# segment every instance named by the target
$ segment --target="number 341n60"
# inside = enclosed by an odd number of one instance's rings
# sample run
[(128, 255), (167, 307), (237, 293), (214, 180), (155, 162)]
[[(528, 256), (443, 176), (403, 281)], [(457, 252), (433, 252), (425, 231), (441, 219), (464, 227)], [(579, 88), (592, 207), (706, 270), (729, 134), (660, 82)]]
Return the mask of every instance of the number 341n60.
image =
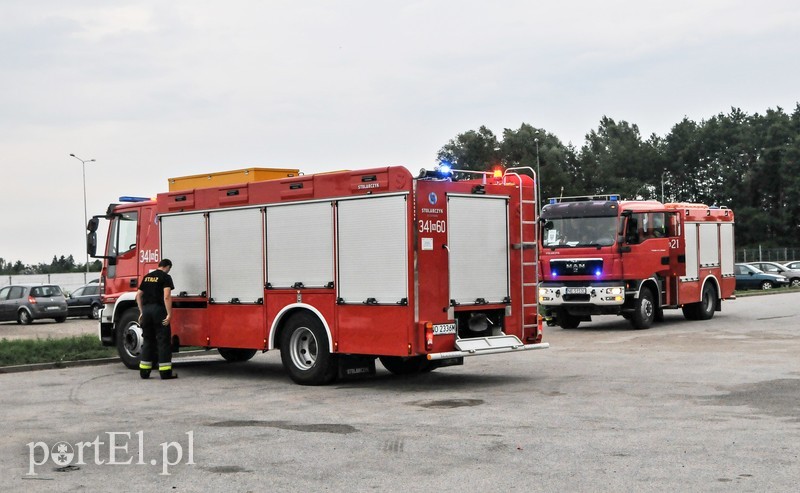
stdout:
[(446, 220), (418, 220), (418, 231), (421, 233), (446, 233)]

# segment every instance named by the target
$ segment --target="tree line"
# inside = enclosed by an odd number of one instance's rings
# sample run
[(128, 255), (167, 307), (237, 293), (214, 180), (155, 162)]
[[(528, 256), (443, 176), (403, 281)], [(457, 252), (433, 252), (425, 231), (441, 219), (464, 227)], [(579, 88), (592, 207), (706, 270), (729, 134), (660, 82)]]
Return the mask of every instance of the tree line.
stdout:
[(751, 115), (737, 108), (698, 122), (685, 118), (673, 126), (667, 135), (642, 138), (637, 125), (603, 116), (597, 128), (589, 132), (580, 148), (562, 142), (556, 135), (526, 123), (515, 129), (504, 129), (500, 137), (484, 126), (459, 134), (444, 145), (437, 153), (438, 162), (451, 164), (455, 169), (488, 170), (497, 165), (540, 169), (543, 202), (548, 197), (584, 195), (620, 194), (622, 198), (662, 200), (666, 202), (689, 202), (728, 207), (735, 212), (737, 247), (756, 246), (774, 247), (800, 244), (800, 103), (789, 114), (779, 107)]
[[(54, 255), (50, 264), (43, 263), (35, 264), (23, 264), (20, 260), (14, 261), (7, 261), (3, 258), (0, 258), (0, 275), (46, 274), (58, 273), (81, 272), (86, 272), (86, 263), (77, 263), (72, 255), (59, 257)], [(92, 272), (100, 272), (102, 265), (100, 260), (89, 261), (89, 270)]]

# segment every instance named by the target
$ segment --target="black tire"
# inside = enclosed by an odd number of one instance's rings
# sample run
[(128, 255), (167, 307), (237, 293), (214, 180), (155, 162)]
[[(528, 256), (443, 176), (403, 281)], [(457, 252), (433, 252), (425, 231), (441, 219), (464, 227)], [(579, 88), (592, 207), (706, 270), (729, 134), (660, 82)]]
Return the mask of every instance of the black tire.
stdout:
[(337, 376), (337, 360), (336, 355), (330, 352), (327, 334), (318, 318), (307, 312), (299, 312), (289, 318), (283, 328), (280, 338), (281, 359), (284, 367), (293, 381), (301, 385), (323, 385), (333, 382)]
[(21, 309), (18, 313), (17, 322), (19, 324), (25, 325), (29, 325), (33, 322), (33, 318), (31, 314), (25, 309)]
[(713, 318), (716, 307), (716, 289), (712, 284), (708, 283), (703, 288), (700, 302), (696, 304), (696, 320), (708, 320)]
[(227, 361), (232, 363), (239, 362), (244, 362), (249, 360), (253, 358), (257, 351), (253, 349), (225, 348), (217, 348), (219, 354)]
[(764, 290), (768, 290), (773, 288), (774, 286), (772, 282), (770, 281), (763, 281), (760, 286), (761, 289)]
[(396, 375), (407, 375), (430, 371), (435, 368), (426, 357), (422, 356), (407, 357), (385, 356), (380, 356), (379, 359), (382, 365), (390, 372)]
[(664, 309), (659, 306), (656, 310), (654, 316), (654, 321), (659, 322), (663, 322), (664, 320)]
[(98, 319), (100, 314), (101, 306), (97, 304), (93, 304), (91, 307), (89, 315), (87, 317), (90, 319)]
[(635, 307), (630, 322), (632, 327), (639, 330), (648, 329), (652, 324), (654, 320), (657, 307), (651, 290), (647, 288), (643, 288), (639, 296), (635, 301)]
[(580, 319), (576, 316), (570, 314), (565, 311), (558, 314), (557, 323), (564, 329), (574, 329), (578, 327), (580, 323)]
[(137, 308), (130, 308), (124, 312), (117, 324), (116, 329), (116, 344), (118, 353), (124, 365), (130, 369), (138, 369), (139, 365), (141, 350), (141, 330), (138, 323), (139, 313)]
[(63, 317), (58, 317), (54, 318), (55, 322), (58, 323), (63, 323), (65, 322), (67, 318), (66, 316), (61, 316)]

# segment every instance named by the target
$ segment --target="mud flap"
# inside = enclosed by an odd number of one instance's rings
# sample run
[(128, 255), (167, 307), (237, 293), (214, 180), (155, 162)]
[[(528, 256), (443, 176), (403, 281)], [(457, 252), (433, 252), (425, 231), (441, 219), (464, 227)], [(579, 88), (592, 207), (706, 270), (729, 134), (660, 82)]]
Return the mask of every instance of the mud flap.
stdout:
[(352, 379), (364, 377), (376, 374), (375, 356), (339, 355), (338, 360), (338, 375), (339, 379)]

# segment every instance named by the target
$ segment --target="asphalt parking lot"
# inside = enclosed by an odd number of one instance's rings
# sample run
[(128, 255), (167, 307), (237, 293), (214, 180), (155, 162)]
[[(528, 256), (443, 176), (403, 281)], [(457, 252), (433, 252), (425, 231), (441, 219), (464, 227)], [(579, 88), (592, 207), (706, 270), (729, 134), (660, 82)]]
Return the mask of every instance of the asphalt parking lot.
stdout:
[(9, 340), (30, 339), (64, 338), (89, 334), (98, 335), (98, 321), (85, 318), (76, 318), (68, 318), (64, 323), (57, 323), (51, 319), (34, 320), (30, 325), (22, 325), (15, 322), (4, 322), (0, 323), (0, 340), (5, 339)]
[(549, 329), (545, 338), (551, 349), (467, 359), (466, 364), (412, 377), (395, 377), (379, 367), (377, 376), (321, 387), (295, 386), (281, 369), (279, 353), (261, 354), (248, 363), (229, 364), (213, 353), (177, 361), (178, 381), (143, 380), (118, 364), (0, 375), (2, 392), (0, 491), (24, 491), (361, 491), (796, 491), (800, 468), (800, 292), (728, 300), (710, 322), (689, 322), (677, 312), (667, 312), (666, 321), (644, 331), (629, 330), (622, 318), (606, 317), (575, 330)]

